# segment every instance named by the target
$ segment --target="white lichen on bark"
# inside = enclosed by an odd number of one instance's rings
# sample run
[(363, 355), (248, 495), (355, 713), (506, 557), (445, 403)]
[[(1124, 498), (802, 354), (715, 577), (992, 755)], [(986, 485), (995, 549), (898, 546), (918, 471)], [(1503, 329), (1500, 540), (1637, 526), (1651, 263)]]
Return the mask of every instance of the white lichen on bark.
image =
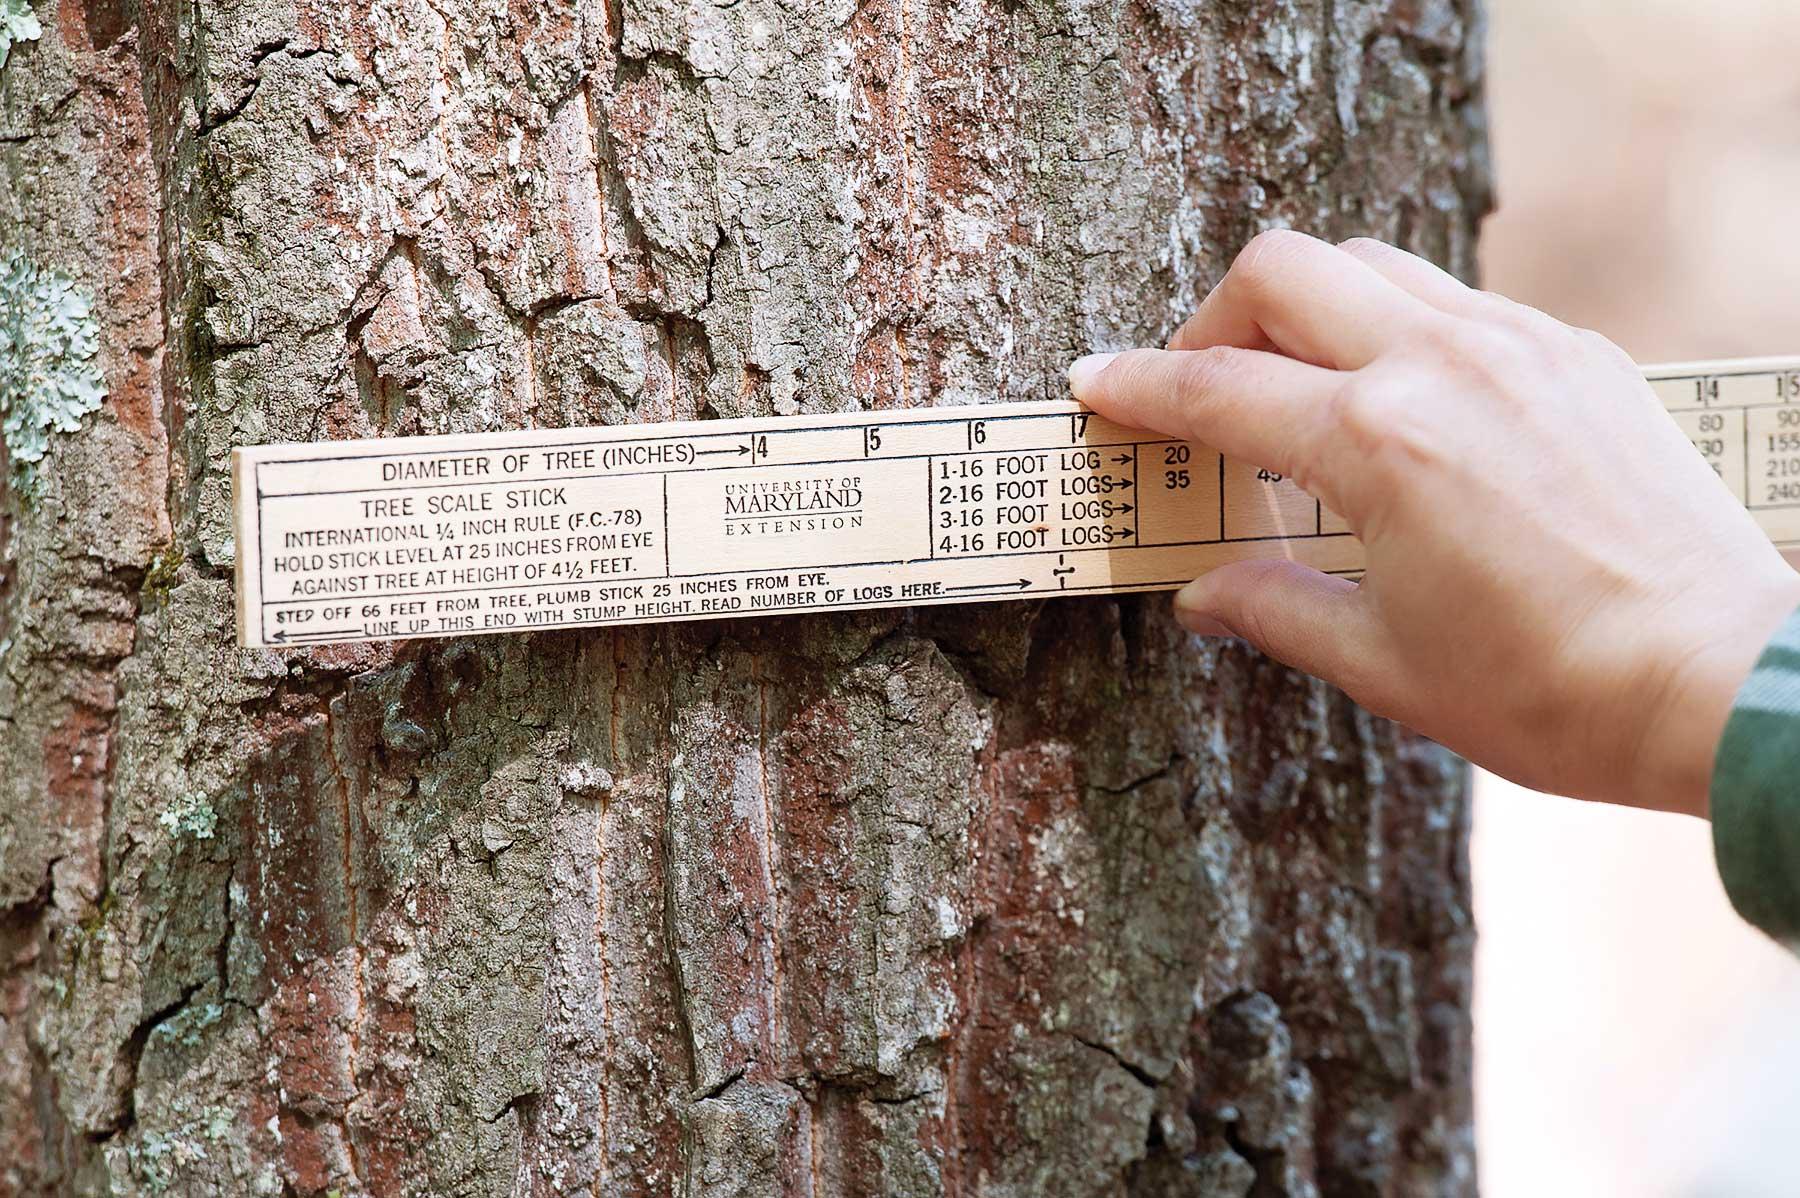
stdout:
[(184, 835), (203, 840), (212, 838), (217, 828), (218, 816), (207, 797), (200, 794), (188, 794), (180, 797), (158, 816), (158, 821), (165, 830), (175, 837)]
[(32, 8), (29, 0), (0, 0), (0, 68), (4, 68), (14, 46), (18, 43), (37, 40), (42, 35), (42, 27)]
[[(35, 489), (35, 469), (49, 451), (52, 434), (78, 432), (85, 417), (99, 409), (107, 390), (99, 359), (100, 337), (91, 299), (75, 281), (54, 268), (41, 268), (16, 248), (0, 258), (0, 428), (15, 487), (30, 495)], [(0, 29), (10, 20), (0, 13)], [(0, 38), (0, 59), (5, 45)]]

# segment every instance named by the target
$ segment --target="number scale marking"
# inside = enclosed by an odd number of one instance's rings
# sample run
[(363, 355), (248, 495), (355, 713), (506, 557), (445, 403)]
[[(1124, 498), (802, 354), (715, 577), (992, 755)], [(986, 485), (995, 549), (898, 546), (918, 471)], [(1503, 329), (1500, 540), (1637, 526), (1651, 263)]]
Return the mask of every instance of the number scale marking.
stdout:
[[(250, 447), (233, 451), (238, 634), (244, 646), (283, 646), (1051, 596), (1168, 590), (1226, 562), (1279, 556), (1343, 575), (1363, 570), (1363, 548), (1342, 520), (1282, 476), (1223, 458), (1214, 450), (1115, 425), (1068, 400), (953, 408)], [(1646, 377), (1701, 453), (1779, 545), (1800, 548), (1800, 359), (1653, 367)]]

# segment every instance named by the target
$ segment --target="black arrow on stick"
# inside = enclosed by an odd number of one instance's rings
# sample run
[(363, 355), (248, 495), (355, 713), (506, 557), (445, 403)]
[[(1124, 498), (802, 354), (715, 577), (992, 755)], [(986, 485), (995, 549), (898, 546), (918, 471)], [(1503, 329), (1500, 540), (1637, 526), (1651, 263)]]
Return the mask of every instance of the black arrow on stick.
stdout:
[(734, 448), (696, 451), (696, 456), (710, 456), (724, 454), (746, 455), (752, 453), (752, 448), (748, 443)]
[(286, 643), (290, 641), (297, 643), (304, 643), (323, 640), (339, 639), (347, 637), (360, 637), (363, 629), (357, 628), (316, 631), (298, 634), (291, 634), (284, 630), (279, 630), (269, 635), (268, 639), (274, 643)]
[(1125, 464), (1131, 462), (1133, 458), (1128, 454), (1122, 454), (1111, 460), (1116, 464)]
[(965, 591), (999, 589), (1011, 589), (1022, 590), (1028, 588), (1031, 584), (1029, 579), (1022, 578), (1014, 582), (985, 583), (946, 587), (946, 591)]

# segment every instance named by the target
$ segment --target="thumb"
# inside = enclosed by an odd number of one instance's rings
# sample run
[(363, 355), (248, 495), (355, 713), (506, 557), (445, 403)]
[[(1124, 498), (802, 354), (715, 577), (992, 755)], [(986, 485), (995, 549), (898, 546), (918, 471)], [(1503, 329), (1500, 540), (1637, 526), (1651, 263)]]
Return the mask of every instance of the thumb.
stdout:
[(1245, 640), (1273, 659), (1325, 680), (1353, 694), (1359, 690), (1358, 682), (1375, 674), (1378, 642), (1357, 584), (1290, 561), (1276, 559), (1233, 563), (1210, 571), (1180, 591), (1175, 600), (1177, 618), (1189, 631), (1216, 636), (1221, 630)]

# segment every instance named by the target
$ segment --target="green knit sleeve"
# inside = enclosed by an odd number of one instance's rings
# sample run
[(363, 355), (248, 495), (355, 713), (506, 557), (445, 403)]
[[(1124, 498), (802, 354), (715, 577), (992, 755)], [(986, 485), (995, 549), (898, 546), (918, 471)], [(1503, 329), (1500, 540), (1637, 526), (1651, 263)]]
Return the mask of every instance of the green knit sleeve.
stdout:
[(1716, 756), (1711, 788), (1711, 821), (1718, 869), (1733, 905), (1744, 918), (1793, 949), (1800, 950), (1800, 613), (1794, 614), (1777, 632), (1737, 696)]

